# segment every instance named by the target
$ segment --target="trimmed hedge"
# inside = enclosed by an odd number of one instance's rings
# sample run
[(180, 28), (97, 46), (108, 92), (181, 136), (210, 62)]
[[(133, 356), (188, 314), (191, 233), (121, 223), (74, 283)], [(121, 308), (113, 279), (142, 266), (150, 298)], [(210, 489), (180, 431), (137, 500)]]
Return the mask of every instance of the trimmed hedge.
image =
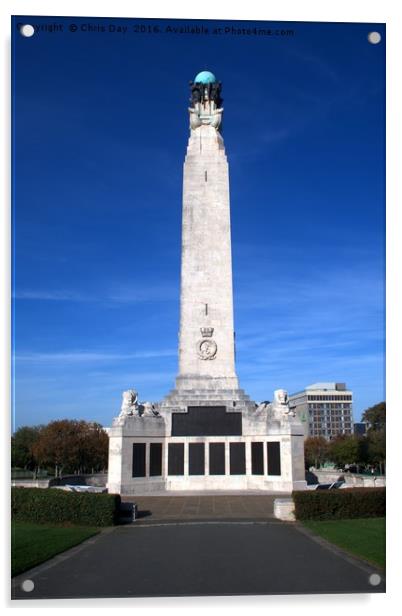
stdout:
[(318, 490), (295, 491), (292, 495), (295, 506), (295, 517), (299, 520), (305, 520), (309, 519), (320, 520), (377, 517), (385, 517), (385, 488), (351, 488), (349, 489), (328, 490), (324, 491)]
[(22, 521), (42, 523), (63, 523), (67, 522), (78, 525), (97, 526), (109, 526), (117, 524), (121, 499), (119, 495), (109, 494), (77, 493), (54, 489), (13, 487), (12, 492), (12, 520), (17, 521)]

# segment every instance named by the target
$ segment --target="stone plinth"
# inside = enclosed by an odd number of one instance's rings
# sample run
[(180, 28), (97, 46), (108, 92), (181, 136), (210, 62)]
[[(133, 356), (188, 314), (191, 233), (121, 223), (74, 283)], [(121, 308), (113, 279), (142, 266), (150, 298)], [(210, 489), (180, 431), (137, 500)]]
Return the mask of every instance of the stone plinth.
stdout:
[(275, 499), (274, 504), (274, 517), (275, 517), (283, 521), (294, 522), (296, 519), (294, 514), (294, 510), (295, 506), (292, 498), (285, 499)]

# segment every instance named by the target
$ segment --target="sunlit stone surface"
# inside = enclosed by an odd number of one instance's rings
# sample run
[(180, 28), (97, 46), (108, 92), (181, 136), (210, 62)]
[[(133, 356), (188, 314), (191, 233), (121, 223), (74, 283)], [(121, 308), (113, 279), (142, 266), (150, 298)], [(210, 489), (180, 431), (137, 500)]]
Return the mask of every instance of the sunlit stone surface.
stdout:
[(190, 85), (191, 95), (189, 111), (190, 133), (184, 165), (183, 192), (179, 356), (179, 369), (175, 387), (160, 403), (138, 402), (138, 393), (132, 389), (124, 392), (122, 408), (109, 431), (110, 442), (108, 487), (110, 492), (125, 494), (142, 494), (172, 490), (271, 490), (287, 492), (305, 488), (304, 469), (303, 429), (289, 407), (287, 392), (281, 389), (276, 390), (273, 403), (256, 404), (239, 387), (235, 364), (229, 181), (229, 169), (221, 131), (222, 113), (221, 84), (210, 71), (202, 71)]

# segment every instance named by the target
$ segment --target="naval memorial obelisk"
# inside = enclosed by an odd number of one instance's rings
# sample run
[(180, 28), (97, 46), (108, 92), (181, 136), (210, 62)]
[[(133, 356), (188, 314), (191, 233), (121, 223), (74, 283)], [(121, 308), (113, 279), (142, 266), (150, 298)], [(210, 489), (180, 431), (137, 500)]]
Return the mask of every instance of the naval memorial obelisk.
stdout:
[(215, 400), (238, 401), (247, 399), (239, 389), (235, 365), (230, 217), (229, 170), (221, 130), (223, 111), (221, 93), (221, 85), (209, 71), (203, 71), (197, 75), (191, 86), (190, 135), (184, 164), (183, 187), (181, 278), (179, 349), (179, 372), (176, 382), (176, 388), (166, 400), (167, 404), (174, 404), (186, 399), (200, 402), (210, 400), (213, 395)]
[(235, 364), (230, 217), (229, 172), (222, 134), (222, 86), (211, 72), (202, 70), (190, 84), (191, 92), (189, 112), (190, 133), (183, 171), (183, 193), (179, 357), (179, 366), (175, 388), (160, 402), (139, 402), (137, 393), (133, 388), (123, 392), (122, 406), (109, 431), (108, 492), (124, 494), (162, 493), (173, 490), (243, 490), (288, 491), (305, 488), (304, 471), (303, 428), (290, 408), (286, 390), (275, 390), (273, 403), (255, 404), (239, 387)]

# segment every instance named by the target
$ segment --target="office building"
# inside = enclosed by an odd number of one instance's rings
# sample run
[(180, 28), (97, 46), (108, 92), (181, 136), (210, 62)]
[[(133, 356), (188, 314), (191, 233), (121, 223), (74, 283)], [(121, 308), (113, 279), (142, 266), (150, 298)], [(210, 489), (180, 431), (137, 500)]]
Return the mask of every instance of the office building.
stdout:
[(347, 388), (345, 383), (329, 382), (323, 382), (307, 386), (304, 390), (293, 394), (289, 396), (290, 405), (293, 409), (304, 427), (305, 437), (312, 436), (322, 436), (329, 440), (340, 434), (349, 435), (354, 433), (352, 412), (353, 396), (352, 391)]

